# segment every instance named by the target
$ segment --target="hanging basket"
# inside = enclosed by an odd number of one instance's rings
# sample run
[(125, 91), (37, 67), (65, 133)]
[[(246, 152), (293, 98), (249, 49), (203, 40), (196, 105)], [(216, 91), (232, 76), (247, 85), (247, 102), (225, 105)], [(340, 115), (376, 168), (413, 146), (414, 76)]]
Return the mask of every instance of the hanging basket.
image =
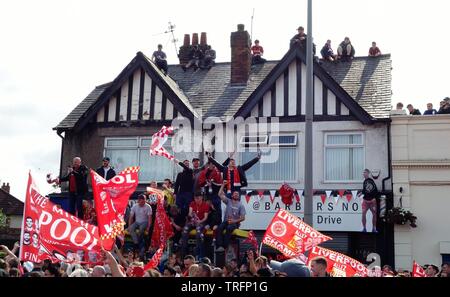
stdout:
[(417, 227), (416, 223), (417, 217), (411, 212), (402, 208), (403, 207), (395, 207), (390, 210), (386, 213), (385, 221), (392, 224), (403, 225), (409, 223), (411, 227), (415, 228)]

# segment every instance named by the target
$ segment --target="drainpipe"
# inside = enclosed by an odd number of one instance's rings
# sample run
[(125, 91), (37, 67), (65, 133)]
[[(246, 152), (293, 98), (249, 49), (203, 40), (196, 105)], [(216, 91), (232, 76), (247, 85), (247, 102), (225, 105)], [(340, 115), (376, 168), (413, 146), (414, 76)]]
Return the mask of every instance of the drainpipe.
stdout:
[[(391, 145), (391, 120), (389, 120), (389, 122), (387, 124), (387, 134), (388, 152), (388, 176), (382, 180), (382, 191), (385, 192), (386, 188), (385, 183), (386, 181), (392, 178), (392, 166), (391, 161), (392, 163), (392, 159), (391, 152), (392, 154)], [(392, 186), (392, 181), (391, 184)]]

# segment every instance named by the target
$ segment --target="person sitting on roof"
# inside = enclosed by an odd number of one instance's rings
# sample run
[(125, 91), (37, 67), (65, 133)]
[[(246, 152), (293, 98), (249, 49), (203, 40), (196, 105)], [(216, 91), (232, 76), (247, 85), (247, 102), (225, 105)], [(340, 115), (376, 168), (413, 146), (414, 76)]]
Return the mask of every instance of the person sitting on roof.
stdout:
[(202, 59), (200, 64), (202, 69), (211, 69), (213, 65), (214, 67), (216, 56), (216, 51), (212, 49), (210, 45), (208, 45), (206, 50), (205, 51), (203, 59)]
[(350, 37), (345, 37), (344, 41), (342, 41), (338, 48), (338, 59), (340, 59), (344, 61), (349, 61), (353, 59), (355, 55), (355, 50), (349, 38)]
[(369, 50), (369, 56), (372, 57), (380, 56), (382, 54), (380, 50), (377, 46), (376, 42), (372, 42), (372, 46)]
[[(290, 47), (298, 46), (304, 50), (306, 50), (307, 44), (307, 36), (304, 32), (304, 27), (300, 26), (297, 30), (298, 30), (298, 34), (295, 35), (290, 41)], [(315, 56), (316, 52), (316, 46), (317, 45), (313, 44), (313, 53)]]
[(160, 44), (158, 44), (158, 50), (153, 52), (152, 59), (155, 63), (158, 68), (163, 71), (164, 74), (167, 74), (168, 70), (167, 58), (166, 54), (162, 51), (162, 45)]
[(255, 40), (255, 44), (251, 47), (252, 55), (252, 65), (261, 64), (265, 62), (266, 62), (266, 60), (262, 58), (264, 51), (263, 47), (259, 45), (259, 40)]
[(192, 66), (194, 66), (194, 72), (198, 70), (200, 62), (200, 61), (204, 56), (203, 52), (201, 50), (198, 45), (194, 45), (190, 53), (190, 59), (188, 63), (184, 66), (182, 66), (183, 70), (185, 71)]
[(331, 47), (331, 40), (327, 40), (326, 44), (323, 47), (321, 51), (322, 58), (325, 60), (331, 61), (335, 61), (336, 60), (336, 56), (333, 51)]

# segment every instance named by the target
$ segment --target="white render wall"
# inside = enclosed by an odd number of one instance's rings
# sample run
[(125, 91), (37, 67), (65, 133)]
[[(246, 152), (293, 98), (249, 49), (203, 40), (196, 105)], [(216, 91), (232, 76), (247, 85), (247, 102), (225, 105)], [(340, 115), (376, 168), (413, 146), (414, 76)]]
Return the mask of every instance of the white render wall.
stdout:
[[(418, 227), (400, 226), (395, 226), (395, 268), (411, 269), (414, 260), (422, 265), (427, 264), (441, 265), (442, 259), (442, 254), (450, 254), (450, 218), (449, 214), (450, 206), (450, 115), (437, 115), (435, 116), (393, 116), (391, 133), (392, 141), (392, 153), (394, 206), (399, 206), (399, 198), (402, 197), (402, 203), (403, 207), (412, 211), (418, 218), (417, 223)], [(398, 190), (403, 187), (403, 194)]]

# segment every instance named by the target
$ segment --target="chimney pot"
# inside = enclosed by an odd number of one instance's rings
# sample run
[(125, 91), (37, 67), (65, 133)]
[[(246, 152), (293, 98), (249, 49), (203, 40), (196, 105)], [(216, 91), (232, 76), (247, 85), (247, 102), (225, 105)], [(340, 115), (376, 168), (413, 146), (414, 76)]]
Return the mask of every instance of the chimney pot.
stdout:
[(201, 46), (206, 46), (207, 44), (207, 37), (206, 32), (201, 32), (200, 45)]
[(243, 32), (245, 27), (244, 24), (239, 24), (237, 25), (237, 29), (239, 32)]
[(198, 45), (199, 43), (198, 33), (193, 33), (192, 40), (192, 45)]
[(1, 189), (8, 193), (10, 193), (10, 186), (9, 182), (7, 183), (3, 183), (1, 187)]
[(190, 46), (190, 36), (189, 34), (185, 34), (184, 37), (184, 39), (183, 46), (187, 47)]

